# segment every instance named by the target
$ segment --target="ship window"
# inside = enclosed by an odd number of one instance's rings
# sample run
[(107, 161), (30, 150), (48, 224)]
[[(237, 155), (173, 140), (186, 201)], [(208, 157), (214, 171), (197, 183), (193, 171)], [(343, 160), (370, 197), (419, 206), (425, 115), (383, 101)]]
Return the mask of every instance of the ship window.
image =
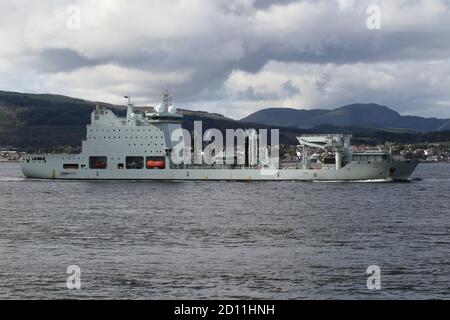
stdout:
[(124, 164), (122, 163), (118, 163), (117, 167), (119, 168), (117, 169), (123, 169), (124, 168)]
[(63, 169), (78, 169), (79, 167), (79, 165), (77, 164), (63, 164)]
[(126, 169), (143, 169), (143, 157), (126, 157)]
[(89, 157), (89, 168), (92, 169), (106, 169), (107, 165), (107, 157), (103, 156), (91, 156), (93, 157)]
[(353, 160), (358, 161), (369, 161), (372, 159), (369, 159), (373, 156), (361, 155), (354, 155), (353, 158)]

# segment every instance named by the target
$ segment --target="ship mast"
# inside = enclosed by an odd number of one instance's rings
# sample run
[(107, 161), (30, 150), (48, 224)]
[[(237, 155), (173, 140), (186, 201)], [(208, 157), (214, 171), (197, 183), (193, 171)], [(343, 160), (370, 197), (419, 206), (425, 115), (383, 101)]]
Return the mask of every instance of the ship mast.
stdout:
[(134, 106), (132, 102), (131, 101), (131, 96), (123, 96), (128, 99), (127, 115), (127, 119), (131, 119), (132, 118), (132, 114), (134, 114)]

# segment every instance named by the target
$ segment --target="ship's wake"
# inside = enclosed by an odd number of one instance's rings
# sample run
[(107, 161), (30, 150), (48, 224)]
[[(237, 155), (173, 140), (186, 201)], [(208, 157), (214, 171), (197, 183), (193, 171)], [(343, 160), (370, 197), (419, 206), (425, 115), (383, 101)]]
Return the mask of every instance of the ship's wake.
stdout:
[(27, 179), (23, 177), (0, 177), (0, 181), (7, 181), (5, 182), (12, 181), (10, 182), (19, 181), (23, 181)]
[(390, 179), (370, 179), (366, 180), (313, 180), (313, 182), (322, 183), (381, 183), (392, 182), (392, 180)]

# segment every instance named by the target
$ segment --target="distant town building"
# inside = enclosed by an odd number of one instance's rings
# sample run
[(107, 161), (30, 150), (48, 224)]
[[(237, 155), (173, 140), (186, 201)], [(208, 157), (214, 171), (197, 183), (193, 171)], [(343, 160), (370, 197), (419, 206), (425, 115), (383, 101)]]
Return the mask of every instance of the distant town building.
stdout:
[(18, 161), (24, 154), (23, 152), (8, 150), (3, 150), (1, 151), (0, 152), (0, 161)]

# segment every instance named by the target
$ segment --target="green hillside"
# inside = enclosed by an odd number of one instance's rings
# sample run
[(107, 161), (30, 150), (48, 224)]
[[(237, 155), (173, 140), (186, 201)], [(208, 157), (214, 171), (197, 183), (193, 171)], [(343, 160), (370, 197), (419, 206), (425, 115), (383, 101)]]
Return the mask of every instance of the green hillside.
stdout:
[[(14, 148), (29, 151), (79, 150), (82, 141), (85, 137), (85, 127), (90, 121), (90, 114), (95, 106), (96, 102), (49, 94), (30, 94), (0, 91), (0, 148)], [(296, 136), (307, 133), (353, 133), (356, 142), (375, 144), (387, 141), (405, 143), (419, 143), (450, 141), (450, 131), (427, 132), (421, 133), (403, 129), (394, 129), (388, 128), (381, 130), (372, 126), (350, 126), (343, 120), (348, 109), (337, 110), (337, 115), (341, 120), (340, 125), (320, 124), (308, 129), (302, 129), (297, 127), (281, 126), (274, 121), (274, 123), (256, 123), (248, 120), (238, 121), (225, 117), (220, 114), (179, 109), (184, 114), (184, 127), (192, 131), (194, 121), (201, 120), (203, 124), (203, 129), (216, 128), (220, 130), (243, 128), (265, 129), (280, 128), (280, 143), (285, 144), (297, 144)], [(119, 116), (124, 116), (126, 111), (125, 106), (121, 106), (101, 103), (109, 108)], [(292, 110), (280, 109), (271, 109), (270, 113), (275, 119), (278, 112), (304, 116), (305, 112), (298, 113)], [(351, 111), (350, 116), (360, 121), (360, 115)], [(313, 110), (311, 115), (316, 116), (324, 110)], [(386, 113), (384, 108), (377, 108)]]

